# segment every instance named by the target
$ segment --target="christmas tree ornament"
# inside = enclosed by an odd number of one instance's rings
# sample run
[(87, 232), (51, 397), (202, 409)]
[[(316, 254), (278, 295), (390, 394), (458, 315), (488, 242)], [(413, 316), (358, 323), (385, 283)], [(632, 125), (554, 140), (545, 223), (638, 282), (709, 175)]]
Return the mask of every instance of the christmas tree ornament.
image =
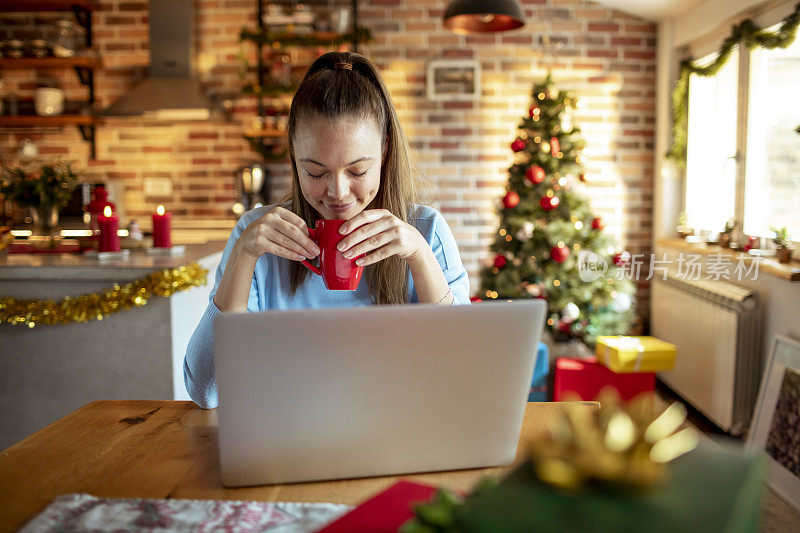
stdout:
[(569, 254), (569, 248), (565, 246), (563, 242), (559, 242), (557, 246), (552, 247), (550, 250), (550, 258), (557, 263), (562, 263), (568, 258)]
[(525, 149), (525, 143), (522, 139), (518, 138), (513, 141), (511, 145), (511, 149), (515, 152), (519, 152)]
[(612, 310), (618, 313), (622, 313), (630, 309), (632, 303), (632, 299), (630, 295), (626, 293), (617, 292), (616, 295), (611, 302), (610, 307)]
[(550, 141), (551, 153), (551, 154), (555, 158), (560, 151), (560, 143), (557, 137), (552, 137)]
[(630, 253), (626, 251), (622, 251), (624, 252), (615, 253), (612, 258), (613, 262), (616, 266), (620, 266), (627, 263), (630, 259)]
[(595, 217), (592, 221), (591, 225), (592, 229), (598, 230), (602, 230), (604, 227), (604, 225), (601, 218), (599, 217)]
[(512, 209), (516, 207), (520, 202), (520, 198), (518, 194), (514, 191), (508, 191), (502, 200), (503, 204), (506, 209)]
[(584, 173), (580, 173), (579, 176), (579, 181), (583, 183), (586, 183), (586, 177)]
[(532, 118), (539, 115), (541, 111), (539, 107), (535, 105), (534, 105), (529, 108), (529, 116)]
[(537, 284), (528, 284), (525, 288), (525, 290), (530, 296), (535, 297), (539, 297), (541, 294), (541, 287)]
[(526, 178), (534, 184), (538, 184), (544, 181), (546, 176), (545, 171), (541, 166), (536, 165), (529, 167), (526, 171)]
[(474, 296), (470, 298), (470, 301), (474, 303), (479, 303), (483, 301), (482, 299), (476, 296)]
[(579, 318), (580, 314), (580, 310), (576, 304), (570, 301), (564, 308), (562, 315), (562, 320), (566, 321), (571, 323)]
[(527, 242), (533, 235), (533, 224), (529, 222), (525, 222), (522, 226), (517, 233), (517, 240), (523, 242)]
[(549, 196), (545, 195), (540, 200), (540, 204), (542, 208), (548, 211), (553, 210), (557, 208), (560, 202), (559, 198), (556, 196)]
[(505, 256), (501, 254), (497, 254), (494, 259), (493, 263), (495, 268), (500, 269), (504, 268), (507, 264), (507, 260)]

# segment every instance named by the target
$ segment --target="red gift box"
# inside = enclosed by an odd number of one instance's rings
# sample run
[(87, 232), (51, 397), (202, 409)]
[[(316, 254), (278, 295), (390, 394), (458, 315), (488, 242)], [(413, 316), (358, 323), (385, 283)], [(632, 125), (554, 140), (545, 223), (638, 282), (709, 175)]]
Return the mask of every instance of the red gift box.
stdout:
[(389, 533), (397, 531), (399, 527), (414, 516), (414, 508), (418, 505), (426, 503), (432, 499), (436, 491), (436, 487), (409, 481), (401, 480), (375, 496), (363, 502), (354, 509), (317, 532), (320, 533)]
[(618, 374), (597, 362), (595, 357), (585, 359), (579, 359), (561, 358), (557, 359), (554, 378), (554, 401), (564, 401), (564, 395), (568, 393), (577, 394), (582, 400), (589, 401), (595, 400), (602, 389), (606, 387), (611, 387), (615, 389), (623, 401), (628, 401), (643, 393), (653, 393), (655, 386), (655, 373), (651, 372), (629, 373)]

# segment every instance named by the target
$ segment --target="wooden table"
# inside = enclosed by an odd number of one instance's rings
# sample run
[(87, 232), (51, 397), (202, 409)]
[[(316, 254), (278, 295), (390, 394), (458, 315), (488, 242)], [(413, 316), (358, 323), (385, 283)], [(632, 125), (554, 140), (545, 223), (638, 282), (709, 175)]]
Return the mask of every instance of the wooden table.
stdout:
[[(219, 466), (216, 410), (202, 410), (192, 402), (166, 401), (97, 401), (84, 406), (0, 453), (0, 531), (15, 531), (50, 504), (58, 495), (69, 493), (87, 493), (100, 497), (126, 497), (329, 502), (354, 504), (390, 485), (400, 477), (462, 490), (470, 489), (482, 476), (503, 473), (511, 467), (486, 468), (412, 475), (251, 487), (231, 489), (221, 486)], [(562, 409), (594, 409), (593, 404), (528, 403), (520, 438), (520, 443), (543, 434)], [(524, 446), (520, 446), (515, 463), (521, 461)]]

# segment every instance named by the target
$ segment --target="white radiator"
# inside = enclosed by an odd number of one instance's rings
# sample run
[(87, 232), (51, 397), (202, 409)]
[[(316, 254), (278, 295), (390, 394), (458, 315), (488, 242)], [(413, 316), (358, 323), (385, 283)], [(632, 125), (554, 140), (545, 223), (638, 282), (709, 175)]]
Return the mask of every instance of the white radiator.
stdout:
[(749, 423), (758, 390), (761, 365), (761, 346), (760, 342), (761, 322), (757, 294), (745, 288), (723, 281), (692, 281), (669, 277), (665, 280), (653, 278), (651, 330), (653, 335), (678, 346), (674, 370), (659, 373), (659, 378), (687, 401), (724, 430), (734, 435), (741, 435)]

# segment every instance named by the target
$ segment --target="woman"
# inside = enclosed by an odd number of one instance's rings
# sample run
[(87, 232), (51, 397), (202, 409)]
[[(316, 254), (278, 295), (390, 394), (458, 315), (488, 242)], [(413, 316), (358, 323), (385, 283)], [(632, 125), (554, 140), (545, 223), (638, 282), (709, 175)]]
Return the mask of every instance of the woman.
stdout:
[[(212, 323), (218, 314), (232, 311), (337, 307), (378, 304), (428, 303), (444, 305), (469, 303), (468, 279), (450, 229), (437, 210), (415, 204), (417, 190), (409, 159), (409, 148), (387, 88), (377, 68), (365, 57), (352, 53), (333, 52), (322, 55), (310, 66), (293, 99), (288, 120), (288, 137), (293, 176), (291, 188), (283, 204), (252, 209), (241, 217), (228, 240), (219, 265), (208, 308), (190, 340), (184, 363), (185, 384), (191, 397), (202, 408), (213, 408), (218, 404), (213, 363)], [(341, 232), (346, 235), (338, 247), (349, 257), (367, 254), (357, 261), (365, 266), (364, 278), (356, 291), (327, 291), (321, 278), (312, 274), (299, 261), (316, 257), (320, 251), (307, 232), (320, 219), (345, 219)]]

